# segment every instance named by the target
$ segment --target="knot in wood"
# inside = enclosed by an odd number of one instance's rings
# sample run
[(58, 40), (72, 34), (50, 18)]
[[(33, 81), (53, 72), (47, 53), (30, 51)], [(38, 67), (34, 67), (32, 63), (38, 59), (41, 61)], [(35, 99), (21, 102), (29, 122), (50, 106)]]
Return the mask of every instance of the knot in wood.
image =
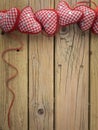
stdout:
[(61, 30), (62, 32), (66, 32), (67, 30), (66, 26), (65, 28), (64, 26)]
[(4, 35), (6, 33), (3, 31), (2, 30), (1, 35)]
[(85, 66), (81, 65), (80, 64), (80, 68), (83, 68)]
[(41, 115), (45, 114), (44, 113), (44, 109), (43, 108), (39, 108), (38, 110), (38, 114)]
[(21, 50), (17, 49), (17, 53), (18, 52)]

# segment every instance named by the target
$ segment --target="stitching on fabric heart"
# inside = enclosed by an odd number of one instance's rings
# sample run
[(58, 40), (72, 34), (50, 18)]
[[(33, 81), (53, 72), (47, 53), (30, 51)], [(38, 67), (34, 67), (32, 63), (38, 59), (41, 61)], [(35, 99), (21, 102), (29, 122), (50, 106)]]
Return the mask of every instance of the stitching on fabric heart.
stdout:
[(65, 26), (76, 23), (79, 21), (81, 21), (79, 20), (83, 17), (83, 13), (81, 11), (75, 10), (70, 8), (67, 2), (63, 1), (60, 1), (58, 5), (57, 6), (57, 11), (59, 15), (59, 23), (61, 26)]
[(16, 8), (11, 8), (10, 10), (6, 11), (1, 11), (0, 14), (0, 28), (3, 30), (1, 31), (7, 32), (11, 32), (15, 30), (18, 24), (20, 11)]
[(35, 13), (35, 15), (37, 19), (41, 24), (44, 31), (49, 35), (54, 35), (57, 31), (58, 29), (58, 25), (59, 17), (57, 13), (54, 9), (42, 9), (44, 10), (40, 10)]
[(40, 23), (37, 21), (35, 16), (31, 7), (27, 6), (29, 7), (25, 7), (21, 12), (19, 20), (18, 29), (19, 31), (23, 33), (36, 34), (40, 32), (41, 32), (42, 29)]

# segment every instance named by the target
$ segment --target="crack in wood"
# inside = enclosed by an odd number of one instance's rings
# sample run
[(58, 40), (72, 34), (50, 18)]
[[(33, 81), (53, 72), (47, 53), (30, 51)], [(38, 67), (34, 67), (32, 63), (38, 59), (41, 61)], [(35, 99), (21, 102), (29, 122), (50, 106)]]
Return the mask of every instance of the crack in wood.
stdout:
[(58, 66), (60, 70), (60, 74), (59, 85), (59, 90), (61, 87), (60, 88), (61, 83), (61, 74), (62, 68), (62, 64), (58, 64)]
[[(85, 68), (84, 67), (83, 63), (84, 59), (85, 45), (84, 43), (83, 45), (83, 55), (81, 61), (81, 63), (79, 69), (78, 75), (77, 84), (76, 97), (76, 103), (75, 107), (76, 105), (75, 112), (75, 121), (76, 123), (77, 111), (77, 105), (78, 105), (77, 101), (78, 97), (77, 99), (78, 95), (79, 83), (80, 81), (81, 69)], [(84, 111), (83, 114), (81, 117), (83, 117), (83, 119), (81, 119), (80, 126), (79, 127), (80, 129), (84, 129), (84, 125), (86, 124), (83, 124), (84, 122)]]
[[(65, 90), (65, 94), (66, 92), (66, 88), (68, 76), (69, 73), (70, 63), (71, 58), (73, 49), (73, 45), (72, 45), (69, 56), (67, 69), (67, 74), (66, 79)], [(74, 42), (71, 43), (74, 44)]]

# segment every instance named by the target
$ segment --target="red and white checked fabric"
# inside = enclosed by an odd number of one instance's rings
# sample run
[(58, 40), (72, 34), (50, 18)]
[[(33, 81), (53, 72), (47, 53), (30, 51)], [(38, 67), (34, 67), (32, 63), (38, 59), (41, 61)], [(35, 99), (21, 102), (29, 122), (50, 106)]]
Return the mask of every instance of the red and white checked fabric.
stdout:
[(57, 11), (59, 15), (59, 24), (62, 26), (71, 25), (69, 24), (77, 23), (82, 17), (83, 13), (80, 11), (75, 11), (75, 10), (70, 8), (68, 4), (69, 3), (67, 3), (63, 0), (62, 1), (61, 0), (57, 6)]
[(57, 32), (58, 24), (58, 15), (56, 11), (52, 9), (42, 9), (44, 10), (37, 11), (35, 14), (36, 17), (39, 22), (41, 23), (42, 27), (47, 34), (49, 35), (53, 35)]
[(91, 29), (93, 33), (98, 34), (98, 13), (97, 11), (96, 21), (95, 19), (93, 26), (92, 24), (92, 29)]
[(1, 11), (0, 14), (0, 28), (1, 28), (3, 32), (11, 32), (15, 30), (17, 26), (20, 12), (17, 8), (11, 8), (10, 10), (6, 11)]
[(25, 7), (21, 12), (19, 19), (18, 30), (23, 33), (30, 33), (28, 34), (32, 33), (30, 34), (36, 34), (40, 32), (41, 32), (42, 29), (40, 24), (36, 19), (31, 7), (27, 6), (29, 7)]
[(79, 7), (78, 5), (75, 9), (75, 10), (79, 10), (83, 12), (83, 17), (79, 22), (78, 24), (81, 30), (84, 31), (85, 31), (91, 28), (93, 23), (94, 23), (96, 16), (96, 12), (92, 9), (87, 6), (81, 5)]

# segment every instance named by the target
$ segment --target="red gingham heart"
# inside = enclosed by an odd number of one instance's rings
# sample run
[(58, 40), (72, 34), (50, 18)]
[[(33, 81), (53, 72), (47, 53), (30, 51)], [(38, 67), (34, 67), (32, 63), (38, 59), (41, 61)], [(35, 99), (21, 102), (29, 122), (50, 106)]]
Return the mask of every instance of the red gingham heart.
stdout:
[(0, 28), (1, 28), (3, 32), (10, 32), (14, 31), (14, 30), (17, 26), (19, 18), (20, 11), (16, 8), (11, 8), (10, 10), (6, 11), (1, 11), (0, 14)]
[(95, 10), (97, 15), (96, 16), (96, 20), (95, 18), (94, 24), (93, 24), (91, 29), (93, 33), (98, 34), (98, 6)]
[(68, 4), (69, 3), (67, 3), (63, 0), (61, 1), (60, 1), (57, 7), (57, 11), (59, 15), (59, 24), (62, 26), (66, 26), (71, 24), (76, 23), (82, 18), (83, 13), (80, 11), (75, 11), (75, 10), (70, 8)]
[(41, 24), (45, 32), (49, 35), (53, 35), (57, 32), (58, 26), (58, 15), (56, 11), (52, 9), (42, 9), (44, 10), (37, 11), (35, 14), (35, 15), (37, 19)]
[(79, 10), (83, 12), (83, 17), (79, 22), (78, 24), (81, 30), (84, 31), (85, 31), (91, 28), (93, 23), (94, 23), (96, 16), (96, 12), (94, 10), (87, 6), (81, 5), (79, 7), (78, 5), (75, 9), (75, 10)]
[(20, 15), (18, 27), (19, 31), (23, 33), (36, 34), (40, 32), (41, 32), (42, 28), (41, 30), (41, 25), (40, 24), (36, 19), (31, 7), (27, 6), (29, 7), (26, 7), (22, 10)]

